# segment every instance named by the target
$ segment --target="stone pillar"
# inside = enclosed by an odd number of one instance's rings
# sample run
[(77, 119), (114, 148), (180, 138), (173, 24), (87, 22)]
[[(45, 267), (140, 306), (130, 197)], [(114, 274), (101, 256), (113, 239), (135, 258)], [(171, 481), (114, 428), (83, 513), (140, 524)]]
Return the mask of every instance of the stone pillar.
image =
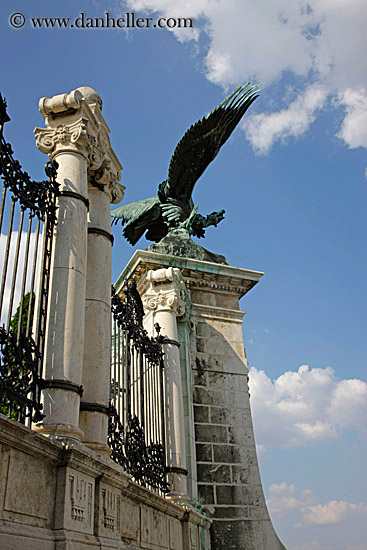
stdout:
[(177, 502), (188, 500), (186, 478), (187, 477), (183, 399), (180, 358), (177, 325), (177, 317), (183, 315), (185, 308), (185, 284), (181, 275), (179, 269), (170, 268), (147, 272), (146, 285), (141, 291), (145, 312), (153, 312), (153, 321), (161, 326), (161, 334), (165, 336), (164, 350), (165, 376), (165, 410), (167, 462), (169, 470), (169, 482), (172, 490), (167, 497)]
[[(84, 436), (79, 426), (79, 409), (82, 390), (83, 352), (84, 348), (87, 250), (87, 230), (89, 205), (88, 192), (88, 172), (100, 169), (105, 159), (105, 145), (108, 138), (108, 128), (101, 114), (102, 102), (98, 94), (93, 89), (84, 87), (70, 93), (40, 100), (40, 110), (45, 118), (46, 128), (35, 128), (37, 148), (58, 163), (57, 180), (60, 184), (61, 195), (58, 199), (57, 223), (54, 236), (52, 253), (47, 325), (45, 339), (45, 372), (46, 387), (43, 392), (45, 419), (36, 429), (47, 435), (80, 439)], [(120, 165), (117, 158), (107, 159), (114, 162), (115, 180), (119, 177)]]
[(83, 442), (95, 450), (110, 454), (111, 450), (107, 444), (108, 418), (108, 408), (110, 396), (110, 365), (111, 343), (111, 247), (113, 243), (113, 237), (111, 233), (110, 202), (117, 203), (123, 199), (123, 187), (116, 182), (116, 174), (109, 169), (109, 163), (105, 160), (101, 168), (90, 173), (89, 184), (89, 195), (90, 207), (88, 227), (87, 272), (86, 290), (84, 356), (82, 384), (84, 390), (80, 405), (80, 417), (79, 426), (84, 432)]
[(195, 326), (191, 319), (192, 313), (192, 305), (188, 295), (186, 293), (185, 313), (178, 320), (177, 329), (178, 327), (178, 340), (180, 344), (180, 354), (183, 394), (186, 452), (186, 463), (188, 472), (187, 481), (187, 488), (189, 497), (192, 502), (198, 502), (196, 462), (196, 452), (194, 422), (193, 392), (192, 387), (192, 359), (191, 346)]

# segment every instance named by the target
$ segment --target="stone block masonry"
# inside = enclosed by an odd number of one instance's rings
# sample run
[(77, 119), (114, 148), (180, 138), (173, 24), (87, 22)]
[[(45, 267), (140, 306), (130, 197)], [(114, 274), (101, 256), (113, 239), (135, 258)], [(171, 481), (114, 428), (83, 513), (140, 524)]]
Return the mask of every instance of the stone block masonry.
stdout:
[[(248, 372), (242, 334), (242, 315), (233, 299), (233, 294), (239, 294), (239, 289), (233, 288), (228, 300), (223, 300), (223, 293), (218, 291), (212, 281), (199, 288), (192, 287), (191, 296), (193, 303), (193, 321), (196, 328), (195, 341), (196, 346), (195, 361), (192, 366), (192, 376), (197, 468), (198, 496), (200, 502), (206, 504), (214, 520), (211, 535), (212, 549), (284, 549), (273, 529), (263, 494), (256, 453), (248, 389)], [(271, 535), (271, 541), (266, 543), (268, 531)]]
[[(286, 550), (274, 531), (267, 509), (260, 477), (253, 431), (248, 386), (248, 370), (242, 332), (243, 313), (239, 308), (239, 300), (260, 280), (262, 273), (204, 261), (145, 251), (137, 251), (116, 283), (117, 290), (123, 279), (134, 276), (142, 289), (147, 272), (169, 266), (180, 269), (184, 279), (190, 304), (186, 304), (185, 315), (177, 319), (184, 395), (186, 400), (184, 409), (186, 430), (188, 477), (191, 481), (189, 495), (203, 505), (213, 520), (211, 531), (211, 550)], [(187, 430), (193, 425), (193, 433)]]

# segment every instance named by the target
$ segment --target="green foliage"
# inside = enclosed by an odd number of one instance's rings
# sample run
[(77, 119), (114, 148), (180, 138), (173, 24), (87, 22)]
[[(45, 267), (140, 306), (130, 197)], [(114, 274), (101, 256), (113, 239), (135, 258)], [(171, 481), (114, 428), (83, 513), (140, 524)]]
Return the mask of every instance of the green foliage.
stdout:
[[(24, 295), (22, 307), (21, 326), (21, 331), (26, 332), (28, 316), (29, 307), (31, 295), (31, 292), (29, 292)], [(16, 334), (18, 331), (19, 317), (21, 306), (20, 302), (16, 311), (10, 323), (10, 327)], [(36, 294), (32, 293), (32, 306), (30, 318), (30, 323), (29, 325), (32, 329), (34, 309), (35, 299), (35, 295)]]
[(21, 320), (21, 342), (17, 345), (17, 338), (21, 305), (19, 304), (15, 313), (11, 320), (9, 333), (5, 334), (5, 329), (2, 329), (2, 348), (0, 358), (0, 412), (13, 420), (20, 420), (22, 413), (21, 399), (19, 402), (8, 394), (7, 387), (17, 388), (22, 389), (29, 359), (25, 355), (21, 344), (25, 340), (29, 341), (25, 336), (27, 327), (29, 307), (31, 302), (31, 311), (29, 325), (31, 330), (33, 321), (35, 294), (32, 292), (32, 301), (30, 291), (23, 297)]

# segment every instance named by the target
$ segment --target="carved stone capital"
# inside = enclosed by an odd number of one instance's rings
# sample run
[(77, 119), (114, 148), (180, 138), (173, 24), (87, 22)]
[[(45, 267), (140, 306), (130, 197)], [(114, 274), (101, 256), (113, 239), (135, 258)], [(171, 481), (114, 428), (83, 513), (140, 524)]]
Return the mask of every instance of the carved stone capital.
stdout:
[(34, 131), (36, 138), (36, 144), (39, 150), (44, 153), (53, 156), (58, 152), (69, 151), (82, 154), (87, 159), (93, 148), (96, 139), (88, 132), (87, 125), (87, 120), (80, 118), (71, 124), (59, 124), (52, 128), (36, 128)]
[(68, 94), (60, 94), (51, 98), (41, 98), (40, 103), (40, 110), (45, 118), (46, 128), (35, 128), (36, 144), (40, 151), (53, 157), (59, 153), (68, 152), (82, 155), (87, 161), (88, 176), (90, 184), (109, 194), (111, 202), (116, 203), (120, 202), (124, 195), (124, 186), (120, 185), (122, 167), (111, 145), (109, 135), (110, 130), (102, 115), (102, 100), (96, 91), (88, 87), (81, 87)]
[(100, 167), (94, 170), (90, 169), (88, 171), (90, 185), (94, 186), (108, 194), (112, 203), (119, 203), (123, 199), (125, 188), (119, 181), (121, 178), (121, 172), (113, 169), (110, 161), (106, 159), (102, 163)]
[(172, 310), (176, 316), (180, 316), (184, 314), (185, 308), (185, 302), (180, 297), (180, 295), (177, 291), (174, 290), (170, 291), (161, 291), (156, 294), (148, 294), (144, 296), (143, 301), (144, 309), (154, 311), (165, 310)]
[(178, 268), (168, 268), (166, 269), (152, 270), (148, 272), (146, 280), (148, 285), (142, 297), (144, 308), (151, 311), (162, 311), (169, 310), (173, 312), (176, 316), (181, 317), (185, 312), (185, 307), (186, 289), (184, 280)]
[(62, 112), (66, 112), (72, 109), (79, 109), (81, 100), (83, 97), (82, 93), (78, 90), (75, 90), (70, 93), (60, 94), (51, 98), (45, 97), (40, 99), (39, 104), (39, 109), (42, 114), (45, 118), (49, 115), (58, 113)]

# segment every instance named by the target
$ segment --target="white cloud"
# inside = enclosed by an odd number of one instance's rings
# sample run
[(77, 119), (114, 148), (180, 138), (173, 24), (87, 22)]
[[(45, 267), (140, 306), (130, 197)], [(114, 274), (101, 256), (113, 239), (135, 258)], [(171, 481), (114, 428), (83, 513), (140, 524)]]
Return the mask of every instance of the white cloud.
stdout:
[(341, 139), (347, 144), (349, 148), (367, 147), (367, 96), (364, 90), (355, 90), (349, 89), (338, 95), (338, 99), (336, 103), (339, 105), (345, 106), (346, 114), (340, 130), (336, 136)]
[[(294, 527), (301, 528), (312, 525), (324, 525), (340, 523), (353, 517), (367, 515), (367, 503), (353, 503), (345, 501), (330, 501), (325, 504), (320, 504), (317, 496), (310, 489), (298, 490), (294, 484), (288, 484), (284, 482), (279, 484), (273, 484), (269, 486), (267, 504), (270, 514), (277, 517), (289, 517), (290, 514), (298, 520)], [(310, 548), (313, 548), (312, 543), (308, 543)]]
[(306, 542), (300, 546), (295, 546), (290, 549), (293, 550), (333, 550), (333, 549), (330, 545), (330, 544), (325, 545), (320, 543), (317, 541), (309, 541), (307, 542)]
[(331, 501), (324, 505), (320, 504), (313, 506), (308, 506), (301, 509), (303, 515), (304, 525), (310, 525), (315, 524), (319, 525), (339, 523), (347, 519), (353, 515), (367, 515), (367, 504), (363, 503), (351, 503), (344, 501)]
[(307, 489), (302, 491), (298, 491), (293, 483), (289, 485), (284, 482), (279, 484), (272, 484), (269, 486), (267, 504), (272, 515), (285, 515), (292, 510), (299, 510), (305, 506), (309, 506), (318, 502), (318, 500), (311, 490)]
[[(261, 82), (270, 92), (270, 86), (279, 83), (284, 75), (290, 74), (295, 77), (297, 98), (288, 108), (278, 108), (276, 96), (270, 98), (275, 104), (275, 112), (260, 115), (251, 121), (251, 130), (246, 134), (258, 153), (267, 153), (275, 141), (293, 136), (298, 137), (307, 131), (320, 109), (326, 105), (326, 97), (335, 98), (334, 106), (343, 105), (346, 109), (346, 115), (338, 135), (350, 147), (366, 146), (364, 134), (362, 130), (363, 122), (358, 116), (365, 101), (367, 87), (364, 54), (366, 50), (366, 35), (364, 25), (364, 0), (351, 0), (347, 3), (340, 0), (265, 0), (256, 3), (251, 0), (188, 0), (184, 3), (173, 4), (171, 0), (125, 0), (124, 5), (131, 9), (154, 13), (164, 17), (193, 17), (194, 29), (171, 29), (179, 41), (197, 40), (203, 32), (209, 40), (203, 63), (206, 76), (210, 81), (226, 89), (249, 80)], [(269, 135), (265, 134), (269, 127)]]
[(365, 420), (367, 413), (367, 383), (359, 379), (347, 380), (338, 380), (335, 376), (335, 372), (331, 367), (310, 369), (304, 364), (296, 371), (290, 371), (286, 372), (273, 381), (267, 375), (264, 371), (259, 371), (254, 367), (250, 368), (249, 380), (251, 403), (256, 441), (263, 451), (266, 447), (271, 446), (287, 447), (300, 445), (310, 442), (336, 438), (345, 430), (356, 428), (362, 433), (366, 433)]
[(268, 152), (275, 141), (279, 140), (283, 141), (291, 136), (297, 137), (303, 134), (315, 120), (317, 115), (317, 111), (321, 110), (325, 104), (327, 97), (326, 90), (317, 85), (313, 85), (308, 88), (297, 97), (287, 108), (274, 113), (268, 114), (264, 113), (253, 115), (243, 122), (242, 126), (248, 139), (257, 153), (264, 154)]

